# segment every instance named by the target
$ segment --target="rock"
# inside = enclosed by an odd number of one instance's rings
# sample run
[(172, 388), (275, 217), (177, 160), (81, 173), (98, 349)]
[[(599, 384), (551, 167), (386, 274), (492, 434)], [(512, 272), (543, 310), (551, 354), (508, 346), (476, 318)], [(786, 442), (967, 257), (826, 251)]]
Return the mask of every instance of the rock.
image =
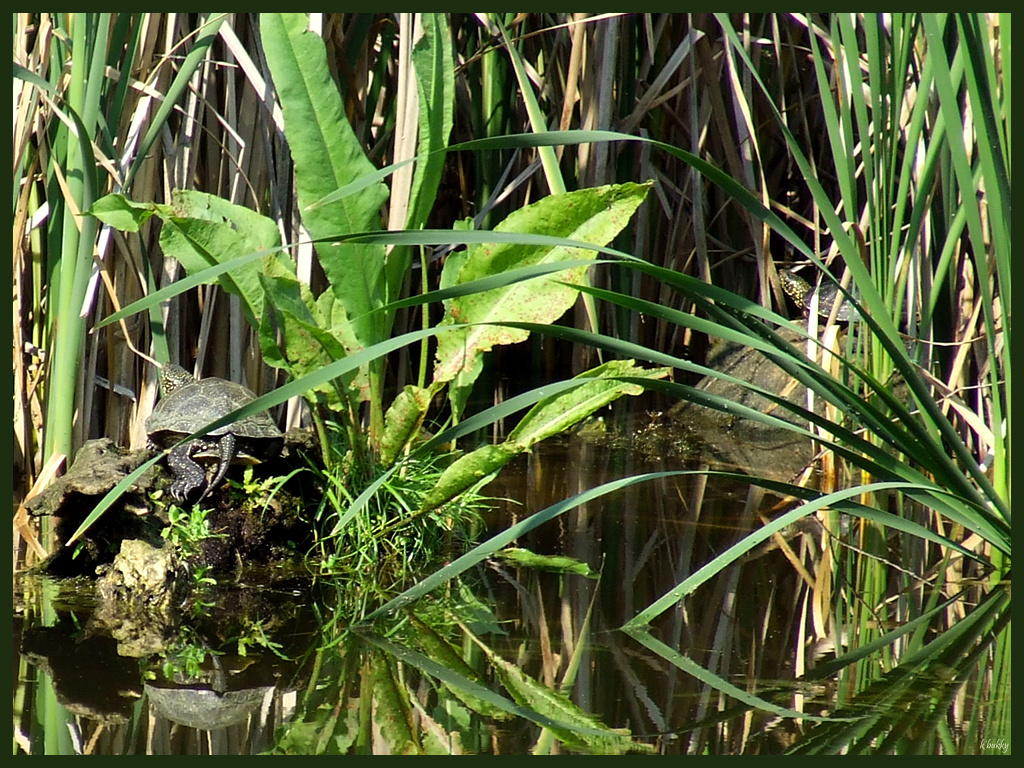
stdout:
[(92, 620), (93, 626), (105, 628), (117, 642), (119, 655), (139, 658), (163, 651), (169, 639), (174, 637), (178, 621), (177, 608), (187, 591), (187, 583), (183, 576), (183, 571), (169, 547), (155, 548), (143, 540), (123, 540), (120, 551), (111, 564), (102, 566), (97, 571), (100, 577), (97, 583), (97, 608)]
[[(27, 503), (26, 507), (32, 516), (52, 516), (57, 520), (54, 529), (59, 542), (67, 542), (107, 493), (150, 457), (147, 450), (132, 451), (116, 446), (112, 440), (104, 438), (86, 442), (78, 452), (68, 472)], [(93, 575), (97, 566), (110, 562), (123, 539), (144, 539), (158, 544), (164, 523), (150, 512), (149, 493), (154, 490), (159, 471), (154, 468), (145, 473), (121, 495), (74, 547), (61, 547), (39, 567), (42, 571), (55, 576)]]
[[(67, 474), (57, 479), (41, 493), (27, 502), (26, 506), (31, 514), (36, 516), (51, 515), (60, 517), (66, 508), (93, 504), (151, 456), (147, 450), (129, 450), (116, 446), (109, 437), (87, 441), (78, 452)], [(154, 485), (155, 473), (147, 472), (122, 496), (124, 508), (140, 514), (148, 510), (146, 494)]]

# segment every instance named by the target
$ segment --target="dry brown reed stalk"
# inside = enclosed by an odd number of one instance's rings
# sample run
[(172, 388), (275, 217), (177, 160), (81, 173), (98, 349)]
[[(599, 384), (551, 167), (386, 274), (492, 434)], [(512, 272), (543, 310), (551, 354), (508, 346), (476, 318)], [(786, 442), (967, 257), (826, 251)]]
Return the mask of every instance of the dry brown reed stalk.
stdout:
[[(12, 308), (14, 387), (14, 462), (15, 494), (23, 494), (34, 484), (40, 461), (36, 436), (40, 429), (43, 408), (38, 396), (38, 383), (43, 371), (36, 351), (42, 342), (39, 312), (42, 282), (38, 259), (39, 248), (37, 187), (34, 182), (40, 172), (40, 157), (29, 153), (33, 135), (42, 130), (43, 115), (39, 108), (42, 98), (35, 90), (15, 79), (13, 147), (15, 174), (19, 172), (19, 159), (28, 157), (28, 166), (21, 170), (21, 182), (14, 205), (12, 254), (13, 280)], [(36, 29), (29, 14), (16, 14), (13, 47), (15, 62), (33, 72), (48, 63), (50, 34), (46, 21)]]

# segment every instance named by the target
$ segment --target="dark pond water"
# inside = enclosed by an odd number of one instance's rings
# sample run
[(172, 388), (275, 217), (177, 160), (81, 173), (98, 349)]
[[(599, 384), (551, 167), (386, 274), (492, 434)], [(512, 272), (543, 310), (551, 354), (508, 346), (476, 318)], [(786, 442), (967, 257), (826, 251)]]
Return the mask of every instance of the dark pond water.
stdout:
[[(794, 678), (828, 653), (827, 633), (816, 627), (815, 585), (831, 539), (813, 524), (788, 531), (783, 547), (771, 539), (650, 619), (650, 633), (632, 634), (621, 628), (755, 528), (794, 504), (736, 479), (693, 473), (651, 478), (572, 508), (519, 539), (514, 546), (542, 555), (567, 557), (589, 566), (591, 574), (570, 573), (548, 560), (540, 568), (508, 558), (491, 558), (412, 608), (417, 615), (361, 634), (332, 631), (351, 608), (338, 603), (336, 590), (301, 574), (247, 574), (190, 622), (191, 642), (177, 642), (177, 656), (151, 637), (171, 633), (151, 616), (106, 625), (88, 590), (29, 577), (15, 579), (15, 752), (34, 754), (250, 754), (264, 752), (384, 753), (404, 750), (512, 754), (632, 750), (666, 754), (779, 753), (798, 739), (811, 725), (779, 713), (825, 714), (836, 704), (834, 682), (794, 684)], [(584, 433), (542, 446), (510, 466), (486, 492), (504, 499), (487, 517), (496, 531), (600, 484), (640, 474), (708, 467), (682, 435), (649, 429), (641, 413), (606, 435)], [(479, 675), (485, 689), (542, 716), (484, 716), (497, 710), (453, 692), (457, 663), (429, 666), (428, 639), (443, 635)], [(557, 725), (577, 716), (575, 738), (553, 739), (538, 723), (546, 716)], [(778, 708), (770, 712), (736, 700), (748, 692)], [(543, 690), (563, 689), (565, 698), (545, 709)], [(146, 654), (147, 641), (163, 652)], [(388, 706), (389, 692), (402, 703)]]

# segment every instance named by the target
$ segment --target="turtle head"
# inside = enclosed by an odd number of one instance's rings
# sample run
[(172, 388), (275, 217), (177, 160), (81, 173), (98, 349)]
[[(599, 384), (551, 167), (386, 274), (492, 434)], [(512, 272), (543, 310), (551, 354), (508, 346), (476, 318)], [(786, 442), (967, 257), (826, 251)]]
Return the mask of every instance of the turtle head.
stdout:
[(168, 363), (163, 365), (160, 376), (160, 384), (162, 396), (166, 396), (172, 392), (196, 381), (188, 371), (177, 365)]
[(785, 293), (802, 309), (806, 309), (808, 305), (808, 301), (812, 288), (808, 282), (791, 270), (784, 269), (779, 271), (781, 285)]

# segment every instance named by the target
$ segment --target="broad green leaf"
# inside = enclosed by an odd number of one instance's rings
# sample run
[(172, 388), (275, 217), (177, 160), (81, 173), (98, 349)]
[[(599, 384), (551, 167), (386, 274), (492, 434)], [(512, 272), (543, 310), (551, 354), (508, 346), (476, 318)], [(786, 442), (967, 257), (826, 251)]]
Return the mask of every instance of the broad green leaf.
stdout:
[[(433, 628), (413, 614), (409, 614), (409, 620), (417, 630), (416, 638), (427, 657), (458, 675), (478, 684), (484, 684), (480, 676), (446, 640), (435, 632)], [(500, 720), (508, 720), (512, 714), (469, 692), (450, 682), (444, 683), (455, 697), (473, 711), (483, 716)]]
[(447, 145), (453, 122), (454, 88), (454, 70), (451, 38), (445, 14), (422, 14), (423, 36), (413, 48), (412, 59), (419, 96), (419, 155), (413, 180), (409, 212), (406, 224), (406, 229), (418, 229), (424, 226), (434, 203), (442, 175), (446, 154), (443, 150)]
[[(450, 252), (444, 259), (438, 287), (442, 289), (448, 289), (460, 284), (459, 275), (468, 258), (470, 251), (466, 249), (459, 249)], [(451, 229), (455, 232), (475, 232), (474, 222), (472, 218), (455, 221)], [(447, 311), (448, 304), (446, 299), (445, 306)]]
[[(500, 232), (545, 234), (603, 246), (612, 240), (625, 226), (650, 189), (650, 184), (629, 183), (581, 190), (569, 194), (547, 197), (510, 215), (494, 229)], [(538, 279), (480, 293), (454, 298), (448, 302), (445, 323), (487, 324), (515, 321), (549, 324), (558, 319), (575, 301), (579, 290), (564, 283), (582, 282), (584, 267), (579, 267), (555, 277)], [(456, 281), (460, 284), (513, 269), (562, 261), (594, 258), (594, 251), (571, 248), (497, 243), (477, 246), (471, 249)], [(438, 383), (450, 381), (461, 371), (471, 369), (475, 357), (496, 345), (516, 343), (525, 339), (529, 333), (521, 329), (477, 324), (463, 331), (447, 334), (439, 339), (434, 379)]]
[(359, 193), (322, 205), (315, 204), (337, 189), (375, 171), (364, 152), (345, 115), (339, 91), (330, 73), (323, 39), (307, 30), (308, 20), (305, 13), (267, 13), (260, 16), (261, 37), (274, 84), (283, 112), (287, 137), (295, 168), (296, 188), (304, 224), (314, 239), (329, 240), (317, 243), (317, 252), (333, 292), (342, 302), (360, 346), (368, 346), (382, 339), (381, 315), (369, 313), (386, 302), (384, 278), (385, 249), (382, 245), (330, 243), (330, 237), (380, 229), (380, 210), (388, 195), (386, 186), (377, 182)]
[(480, 355), (472, 358), (468, 368), (459, 371), (455, 378), (448, 382), (448, 396), (453, 415), (460, 418), (469, 401), (473, 385), (483, 370), (483, 359)]
[[(197, 273), (215, 264), (222, 264), (257, 251), (281, 248), (279, 231), (273, 221), (255, 212), (212, 195), (188, 190), (178, 190), (173, 194), (171, 206), (156, 206), (156, 212), (164, 222), (160, 235), (160, 244), (165, 254), (178, 260), (189, 274)], [(275, 256), (268, 256), (259, 261), (247, 261), (218, 277), (218, 283), (227, 291), (242, 298), (251, 324), (256, 328), (264, 314), (264, 298), (259, 275), (273, 262), (281, 269), (292, 271), (291, 262), (280, 253)]]
[[(420, 17), (423, 34), (413, 47), (411, 57), (418, 95), (418, 155), (411, 183), (405, 229), (416, 230), (425, 227), (429, 216), (434, 207), (445, 164), (446, 150), (453, 124), (455, 78), (451, 36), (445, 13), (421, 13)], [(391, 250), (386, 261), (386, 274), (389, 302), (400, 296), (412, 259), (412, 248), (399, 246)], [(382, 320), (386, 328), (392, 325), (394, 312), (389, 310)]]
[[(483, 358), (478, 355), (472, 357), (467, 367), (459, 371), (457, 375), (448, 382), (448, 396), (454, 419), (459, 419), (469, 401), (473, 385), (483, 370)], [(459, 275), (469, 255), (469, 249), (461, 249), (449, 253), (445, 259), (440, 277), (439, 288), (443, 290), (457, 287)], [(473, 231), (473, 219), (454, 222), (453, 229), (457, 231)], [(445, 299), (444, 303), (446, 314), (449, 310), (449, 302)]]
[(435, 486), (427, 495), (422, 504), (422, 510), (435, 509), (469, 488), (495, 473), (520, 452), (515, 446), (506, 443), (498, 445), (485, 445), (461, 457), (445, 470)]
[(640, 395), (644, 388), (638, 383), (622, 381), (612, 377), (631, 377), (659, 379), (670, 375), (671, 369), (666, 367), (648, 370), (638, 367), (633, 360), (615, 360), (601, 365), (574, 378), (594, 380), (575, 388), (558, 394), (540, 401), (527, 413), (507, 438), (508, 443), (524, 450), (545, 439), (560, 433), (576, 424), (623, 395)]
[[(267, 300), (267, 311), (261, 320), (260, 337), (265, 360), (270, 364), (285, 368), (295, 381), (347, 356), (342, 343), (330, 333), (319, 309), (306, 286), (290, 274), (263, 274), (261, 278), (261, 285)], [(326, 395), (330, 407), (337, 409), (341, 402), (338, 390), (328, 382), (313, 389)], [(341, 378), (347, 385), (354, 379), (354, 372), (350, 372)], [(284, 349), (284, 356), (276, 350)]]
[[(323, 319), (324, 327), (342, 345), (345, 354), (351, 355), (357, 352), (362, 348), (357, 339), (344, 305), (332, 291), (325, 291), (316, 300), (316, 306), (318, 310), (318, 316)], [(360, 402), (370, 400), (370, 388), (367, 370), (368, 366), (364, 366), (346, 379), (354, 389), (353, 393)]]

